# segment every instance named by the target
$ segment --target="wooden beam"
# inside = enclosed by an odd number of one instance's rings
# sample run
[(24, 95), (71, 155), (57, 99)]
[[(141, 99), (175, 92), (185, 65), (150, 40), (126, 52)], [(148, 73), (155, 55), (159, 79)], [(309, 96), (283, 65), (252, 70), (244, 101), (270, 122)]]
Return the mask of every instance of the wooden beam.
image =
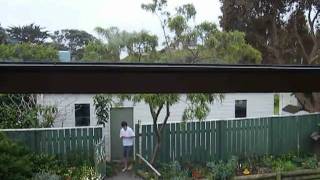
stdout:
[(57, 63), (53, 64), (47, 63), (38, 64), (32, 63), (0, 63), (0, 92), (3, 93), (220, 93), (243, 92), (320, 92), (320, 66), (286, 66), (240, 65), (192, 65), (170, 64), (98, 64), (72, 63)]

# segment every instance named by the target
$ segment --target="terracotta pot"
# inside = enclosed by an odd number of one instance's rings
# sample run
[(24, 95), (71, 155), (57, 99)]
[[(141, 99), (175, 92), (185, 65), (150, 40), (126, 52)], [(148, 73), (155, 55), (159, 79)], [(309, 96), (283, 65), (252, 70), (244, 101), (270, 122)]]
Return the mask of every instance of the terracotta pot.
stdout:
[(201, 178), (202, 176), (200, 172), (201, 171), (196, 170), (192, 170), (192, 178), (197, 179)]

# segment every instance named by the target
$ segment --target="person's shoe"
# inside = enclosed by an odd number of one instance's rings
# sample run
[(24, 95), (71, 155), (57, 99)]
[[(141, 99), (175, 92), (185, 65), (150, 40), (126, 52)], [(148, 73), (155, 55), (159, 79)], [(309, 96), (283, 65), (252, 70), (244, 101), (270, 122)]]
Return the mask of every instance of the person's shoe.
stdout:
[(127, 168), (125, 168), (121, 170), (123, 171), (121, 172), (125, 172), (127, 169)]

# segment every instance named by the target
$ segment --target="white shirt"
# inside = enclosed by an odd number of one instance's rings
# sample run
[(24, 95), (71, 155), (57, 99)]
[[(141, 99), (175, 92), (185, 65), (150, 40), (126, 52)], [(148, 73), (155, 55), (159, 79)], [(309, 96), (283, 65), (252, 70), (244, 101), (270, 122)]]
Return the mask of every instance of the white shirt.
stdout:
[(135, 135), (132, 129), (131, 129), (128, 125), (126, 130), (123, 129), (125, 128), (121, 128), (120, 133), (120, 138), (122, 138), (123, 146), (133, 146), (133, 143)]

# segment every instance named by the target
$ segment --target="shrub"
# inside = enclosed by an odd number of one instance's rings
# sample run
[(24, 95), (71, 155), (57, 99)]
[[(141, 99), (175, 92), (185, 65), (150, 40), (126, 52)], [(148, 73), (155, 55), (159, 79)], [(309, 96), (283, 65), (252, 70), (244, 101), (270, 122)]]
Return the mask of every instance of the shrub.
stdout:
[(232, 157), (231, 159), (226, 162), (222, 161), (215, 162), (211, 162), (207, 163), (207, 167), (210, 169), (214, 179), (222, 179), (224, 180), (229, 179), (233, 176), (234, 176), (236, 172), (237, 162), (238, 161), (236, 157)]
[(68, 179), (68, 178), (80, 180), (96, 180), (100, 179), (99, 175), (96, 173), (94, 168), (90, 166), (84, 165), (83, 166), (71, 168), (68, 171), (65, 175), (66, 178)]
[(66, 174), (66, 169), (60, 161), (55, 158), (57, 157), (53, 156), (44, 154), (37, 155), (39, 154), (33, 154), (31, 157), (31, 159), (33, 163), (32, 171), (35, 173), (47, 173), (52, 174), (63, 175), (65, 172)]
[(284, 171), (291, 171), (297, 169), (296, 165), (291, 161), (288, 161), (278, 160), (274, 162), (273, 166), (273, 170), (277, 171), (275, 172)]
[(187, 179), (188, 177), (188, 172), (184, 169), (181, 166), (179, 162), (175, 161), (168, 164), (162, 164), (161, 168), (160, 169), (161, 175), (162, 173), (162, 178), (165, 179), (175, 180), (182, 179)]
[(312, 157), (306, 158), (302, 163), (302, 167), (306, 169), (314, 169), (318, 167), (318, 162), (316, 156), (314, 156)]
[(24, 147), (13, 142), (7, 138), (4, 134), (0, 132), (0, 179), (13, 180), (23, 179), (27, 179), (32, 177), (32, 167), (33, 165), (31, 160), (30, 159), (31, 157), (28, 152)]
[(290, 154), (286, 155), (284, 155), (280, 157), (276, 158), (272, 156), (268, 156), (263, 158), (263, 162), (262, 164), (267, 167), (271, 168), (272, 170), (276, 172), (285, 171), (289, 171), (297, 169), (297, 165), (293, 162), (296, 161), (297, 157)]

